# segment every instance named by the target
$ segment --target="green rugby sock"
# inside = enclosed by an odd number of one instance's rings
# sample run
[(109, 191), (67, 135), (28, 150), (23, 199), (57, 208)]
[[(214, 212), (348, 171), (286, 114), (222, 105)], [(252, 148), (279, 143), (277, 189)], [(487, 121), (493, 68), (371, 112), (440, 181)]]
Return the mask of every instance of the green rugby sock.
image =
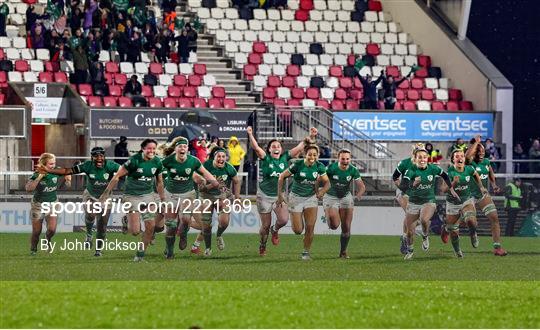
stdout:
[(459, 235), (456, 235), (451, 237), (451, 241), (454, 251), (456, 252), (460, 251)]
[(182, 234), (184, 237), (187, 236), (188, 233), (190, 229), (190, 226), (188, 225), (183, 224), (185, 225), (183, 225)]
[(174, 234), (173, 236), (167, 236), (165, 237), (166, 245), (166, 250), (167, 248), (168, 253), (172, 253), (174, 250), (175, 238)]
[(93, 228), (94, 224), (93, 221), (91, 222), (86, 221), (85, 223), (86, 227), (86, 232), (87, 236), (92, 236)]
[(499, 242), (493, 242), (493, 248), (496, 249), (502, 248), (501, 247), (501, 243)]
[(339, 252), (345, 252), (347, 248), (350, 238), (350, 236), (346, 236), (342, 234), (340, 237), (340, 241), (341, 251)]
[(136, 256), (140, 258), (144, 257), (145, 253), (145, 251), (137, 251)]
[(210, 231), (209, 233), (205, 233), (203, 234), (205, 243), (205, 247), (208, 249), (211, 249), (212, 234)]
[(218, 226), (217, 233), (216, 235), (219, 237), (220, 235), (221, 237), (223, 233), (226, 229), (226, 226), (225, 228)]

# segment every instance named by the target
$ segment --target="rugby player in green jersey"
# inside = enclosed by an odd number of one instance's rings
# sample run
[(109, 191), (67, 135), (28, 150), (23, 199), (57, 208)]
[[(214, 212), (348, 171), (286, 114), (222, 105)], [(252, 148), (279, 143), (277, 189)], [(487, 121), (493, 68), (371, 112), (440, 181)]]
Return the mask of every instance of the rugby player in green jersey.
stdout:
[(414, 252), (413, 242), (415, 233), (416, 223), (419, 219), (422, 227), (422, 249), (426, 252), (429, 248), (429, 235), (430, 221), (433, 216), (436, 209), (436, 199), (435, 195), (436, 181), (436, 177), (440, 176), (450, 188), (450, 194), (458, 196), (451, 186), (449, 177), (439, 166), (428, 163), (429, 153), (424, 149), (416, 149), (414, 153), (414, 160), (416, 165), (409, 169), (403, 177), (400, 187), (404, 193), (408, 193), (409, 199), (406, 210), (407, 242), (407, 252), (404, 258), (405, 260), (412, 259)]
[[(414, 166), (414, 151), (417, 149), (425, 149), (424, 144), (422, 143), (418, 143), (413, 146), (411, 157), (406, 158), (400, 161), (397, 166), (392, 176), (392, 179), (396, 186), (396, 200), (406, 213), (409, 196), (403, 193), (399, 187), (400, 185), (400, 179), (406, 172), (406, 171)], [(400, 251), (404, 256), (407, 252), (407, 232), (406, 221), (404, 217), (403, 224), (403, 233), (400, 238), (401, 243), (400, 246)]]
[[(493, 244), (493, 252), (495, 256), (504, 256), (508, 253), (502, 248), (500, 230), (500, 225), (496, 207), (489, 193), (483, 194), (478, 188), (477, 184), (471, 184), (470, 187), (477, 211), (481, 210), (490, 221)], [(501, 191), (496, 182), (495, 174), (491, 165), (489, 159), (485, 158), (485, 149), (481, 142), (481, 136), (477, 136), (470, 141), (470, 145), (465, 155), (467, 163), (474, 167), (480, 176), (483, 186), (487, 189), (489, 183), (495, 193), (500, 193)]]
[[(291, 217), (293, 233), (300, 235), (305, 230), (303, 243), (304, 249), (301, 256), (302, 260), (310, 260), (310, 250), (314, 235), (314, 230), (317, 217), (318, 202), (330, 188), (330, 184), (325, 167), (322, 163), (318, 161), (319, 153), (319, 148), (315, 145), (309, 145), (304, 148), (305, 159), (294, 161), (290, 167), (281, 173), (278, 182), (278, 197), (275, 205), (280, 205), (285, 202), (284, 193), (283, 189), (286, 178), (293, 176), (293, 181), (290, 192), (286, 202)], [(324, 186), (319, 190), (317, 186), (319, 179)]]
[(325, 211), (325, 215), (330, 229), (335, 230), (341, 225), (340, 248), (339, 258), (348, 259), (347, 247), (350, 239), (351, 225), (353, 217), (354, 205), (354, 199), (351, 193), (351, 186), (354, 181), (355, 186), (356, 198), (360, 200), (366, 189), (359, 172), (357, 168), (351, 164), (351, 150), (343, 149), (338, 152), (338, 161), (331, 164), (326, 168), (326, 173), (330, 181), (330, 188), (323, 198), (323, 204)]
[[(94, 206), (86, 207), (85, 208), (86, 243), (90, 249), (92, 245), (92, 232), (95, 221), (97, 232), (95, 238), (105, 240), (107, 226), (110, 216), (110, 209), (106, 207), (108, 205), (101, 205), (102, 210), (95, 210), (95, 205), (108, 184), (115, 174), (119, 169), (120, 165), (113, 161), (105, 159), (105, 149), (101, 147), (95, 147), (91, 149), (91, 160), (86, 161), (70, 168), (60, 168), (50, 169), (45, 166), (39, 165), (39, 171), (62, 176), (83, 173), (86, 175), (85, 180), (85, 188), (82, 198), (84, 203), (89, 203), (94, 204)], [(94, 256), (98, 257), (102, 254), (100, 249), (96, 249)], [(94, 209), (95, 213), (91, 212)]]
[(131, 157), (121, 166), (119, 170), (110, 182), (100, 197), (100, 202), (105, 202), (109, 197), (121, 177), (127, 176), (122, 203), (127, 204), (128, 208), (128, 232), (134, 235), (139, 235), (141, 231), (140, 217), (144, 222), (144, 232), (142, 240), (145, 249), (137, 251), (134, 261), (142, 261), (146, 250), (152, 239), (155, 225), (155, 213), (159, 211), (153, 207), (147, 207), (155, 202), (153, 188), (155, 179), (159, 196), (161, 201), (165, 200), (164, 186), (162, 175), (162, 163), (156, 156), (157, 142), (152, 139), (145, 139), (141, 144), (141, 151)]
[(202, 217), (203, 227), (203, 235), (205, 243), (205, 256), (210, 256), (212, 252), (211, 248), (212, 222), (212, 217), (214, 213), (218, 213), (217, 244), (218, 250), (224, 250), (225, 244), (222, 235), (228, 226), (230, 219), (230, 213), (234, 204), (240, 202), (240, 189), (241, 181), (237, 174), (236, 169), (226, 161), (227, 156), (225, 149), (217, 147), (212, 150), (210, 157), (203, 165), (210, 174), (214, 176), (218, 182), (218, 186), (210, 188), (210, 185), (200, 187), (202, 203), (201, 209), (203, 213)]
[[(265, 149), (261, 148), (254, 137), (252, 127), (248, 127), (247, 132), (250, 143), (260, 161), (260, 165), (262, 172), (262, 180), (259, 184), (257, 192), (257, 207), (261, 218), (259, 254), (262, 256), (266, 255), (266, 244), (270, 232), (272, 233), (272, 245), (278, 245), (279, 241), (278, 230), (288, 223), (288, 213), (286, 208), (281, 205), (276, 205), (277, 197), (277, 187), (279, 175), (289, 166), (290, 159), (295, 158), (301, 153), (306, 143), (303, 141), (289, 151), (283, 152), (282, 143), (275, 138), (269, 141)], [(317, 128), (310, 128), (310, 136), (305, 139), (308, 141), (314, 141), (317, 134)], [(276, 223), (271, 227), (272, 219), (272, 210), (276, 216)]]
[(452, 164), (448, 169), (448, 174), (452, 181), (451, 186), (459, 196), (447, 194), (446, 201), (446, 231), (450, 233), (451, 241), (455, 254), (458, 258), (462, 258), (463, 254), (460, 248), (459, 241), (459, 225), (460, 213), (469, 227), (469, 234), (471, 238), (471, 243), (474, 248), (477, 248), (479, 244), (476, 228), (477, 226), (476, 213), (473, 196), (471, 194), (471, 181), (474, 180), (481, 194), (484, 195), (488, 192), (483, 185), (480, 176), (473, 166), (465, 165), (465, 153), (460, 148), (452, 151), (451, 158)]
[[(49, 251), (52, 251), (50, 243), (56, 231), (57, 223), (57, 214), (53, 213), (52, 204), (58, 202), (57, 193), (57, 189), (59, 185), (59, 176), (55, 174), (43, 173), (36, 172), (30, 178), (25, 187), (26, 192), (33, 192), (33, 197), (31, 201), (31, 209), (32, 233), (30, 243), (30, 254), (34, 256), (37, 252), (37, 246), (42, 230), (43, 220), (45, 220), (47, 225), (46, 238)], [(43, 153), (38, 160), (40, 166), (50, 170), (54, 169), (56, 165), (56, 159), (54, 155), (49, 153)], [(65, 182), (66, 186), (71, 186), (71, 176), (65, 176)], [(46, 202), (48, 207), (44, 207)]]
[(211, 189), (217, 187), (218, 183), (214, 176), (204, 168), (198, 158), (193, 156), (188, 153), (188, 148), (189, 141), (183, 137), (178, 137), (172, 141), (169, 147), (165, 148), (164, 153), (165, 157), (162, 162), (164, 169), (168, 174), (165, 186), (167, 202), (173, 206), (172, 208), (168, 207), (165, 214), (165, 224), (167, 225), (166, 238), (166, 247), (165, 254), (167, 259), (172, 259), (174, 256), (174, 244), (180, 215), (182, 226), (180, 233), (180, 249), (183, 250), (187, 247), (187, 232), (190, 226), (192, 216), (200, 221), (201, 216), (201, 212), (193, 212), (195, 208), (195, 201), (199, 199), (195, 188), (193, 176), (197, 173), (201, 175), (205, 181), (206, 189)]

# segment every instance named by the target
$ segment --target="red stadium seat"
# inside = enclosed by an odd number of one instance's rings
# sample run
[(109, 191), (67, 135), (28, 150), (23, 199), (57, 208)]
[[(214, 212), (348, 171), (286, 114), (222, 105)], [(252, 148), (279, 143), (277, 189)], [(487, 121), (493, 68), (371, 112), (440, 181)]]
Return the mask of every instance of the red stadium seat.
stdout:
[(193, 101), (193, 107), (196, 108), (207, 108), (207, 104), (205, 99), (201, 98), (195, 98)]
[(105, 72), (104, 75), (106, 84), (108, 85), (112, 85), (113, 83), (113, 74)]
[(406, 90), (401, 89), (397, 88), (399, 89), (396, 89), (396, 99), (399, 100), (405, 100), (406, 98)]
[(258, 65), (262, 63), (262, 56), (258, 53), (250, 53), (248, 57), (248, 62), (249, 64)]
[(109, 92), (110, 96), (115, 96), (117, 97), (122, 96), (122, 88), (118, 85), (110, 85), (109, 88)]
[(340, 66), (332, 65), (334, 66), (330, 66), (329, 73), (330, 76), (335, 77), (342, 77), (343, 73), (342, 67)]
[(202, 80), (201, 76), (193, 74), (188, 77), (188, 82), (189, 86), (193, 86), (197, 87), (202, 85)]
[(169, 86), (167, 90), (167, 93), (169, 97), (173, 98), (177, 98), (182, 96), (182, 91), (180, 87), (176, 86)]
[(255, 53), (263, 54), (261, 53), (266, 53), (267, 49), (266, 45), (264, 42), (258, 41), (253, 42), (252, 51)]
[(370, 0), (368, 2), (368, 9), (371, 11), (375, 11), (379, 12), (382, 11), (382, 5), (380, 1)]
[(347, 100), (345, 106), (346, 110), (358, 110), (359, 108), (359, 102), (355, 100)]
[(187, 80), (185, 76), (183, 75), (178, 74), (174, 76), (174, 85), (182, 87), (187, 85)]
[(178, 105), (177, 104), (176, 98), (168, 97), (167, 97), (163, 99), (163, 106), (166, 108), (174, 108)]
[(15, 63), (15, 71), (24, 72), (30, 71), (29, 70), (30, 68), (28, 62), (25, 60), (16, 60)]
[(275, 107), (283, 106), (287, 105), (286, 104), (285, 100), (281, 99), (274, 99), (270, 100), (267, 100), (267, 103), (273, 103)]
[(344, 102), (342, 100), (338, 100), (334, 99), (336, 100), (332, 100), (331, 105), (332, 110), (339, 111), (344, 110)]
[(87, 104), (92, 107), (97, 107), (102, 106), (102, 100), (100, 96), (88, 96), (87, 100)]
[(468, 101), (460, 101), (459, 104), (459, 109), (465, 111), (472, 111), (474, 110), (472, 102)]
[(450, 89), (448, 90), (449, 100), (456, 101), (460, 101), (463, 99), (461, 90), (459, 89)]
[(304, 99), (305, 97), (304, 89), (300, 88), (292, 88), (291, 91), (291, 95), (293, 99)]
[(415, 100), (413, 101), (419, 100), (420, 97), (419, 94), (418, 90), (412, 89), (408, 90), (407, 91), (407, 99), (410, 100)]
[(208, 107), (211, 108), (222, 108), (221, 99), (211, 98), (213, 99), (209, 99), (208, 103)]
[(197, 90), (196, 88), (192, 86), (187, 86), (189, 87), (185, 87), (183, 90), (184, 97), (189, 98), (193, 98), (197, 97)]
[(299, 9), (295, 11), (295, 20), (304, 22), (309, 20), (309, 11)]
[(162, 102), (160, 98), (153, 97), (149, 97), (148, 99), (148, 103), (149, 107), (154, 108), (159, 108), (163, 106)]
[(431, 107), (433, 111), (442, 111), (446, 110), (444, 103), (440, 101), (435, 101), (431, 103)]
[(387, 76), (391, 76), (395, 78), (401, 77), (400, 76), (400, 72), (398, 67), (396, 66), (387, 66), (386, 69), (386, 74)]
[(347, 65), (350, 66), (354, 66), (356, 62), (357, 58), (355, 54), (349, 54), (347, 57)]
[(93, 87), (89, 84), (79, 84), (78, 89), (80, 95), (87, 96), (93, 95), (92, 88)]
[(6, 83), (7, 81), (7, 72), (4, 71), (0, 71), (0, 83)]
[(267, 86), (270, 87), (280, 87), (281, 85), (281, 80), (279, 76), (278, 76), (272, 75), (274, 76), (268, 76), (267, 81)]
[(426, 100), (430, 101), (434, 100), (434, 94), (432, 90), (430, 89), (423, 89), (421, 92), (421, 96), (422, 100)]
[(149, 70), (149, 72), (157, 76), (163, 73), (163, 67), (161, 63), (150, 63)]
[(224, 87), (220, 86), (214, 86), (212, 89), (212, 96), (215, 98), (221, 98), (219, 99), (225, 98), (226, 93)]
[(378, 45), (373, 43), (369, 43), (371, 44), (367, 44), (366, 49), (366, 53), (373, 56), (376, 56), (380, 54), (380, 49)]
[(300, 75), (300, 68), (298, 65), (292, 64), (288, 64), (287, 67), (286, 72), (288, 76), (296, 77)]
[(423, 89), (424, 87), (424, 80), (420, 78), (416, 78), (416, 77), (411, 80), (411, 87), (414, 89)]
[(296, 77), (290, 76), (284, 76), (282, 79), (282, 86), (285, 87), (291, 88), (296, 86)]
[(225, 98), (224, 100), (223, 98), (223, 107), (226, 109), (235, 109), (236, 107), (236, 103), (235, 99), (229, 99)]
[(448, 101), (446, 105), (446, 109), (449, 111), (457, 111), (459, 110), (459, 106), (458, 102), (454, 101)]
[(429, 76), (429, 74), (427, 68), (423, 67), (414, 72), (414, 76), (420, 78), (425, 78)]
[(258, 70), (257, 66), (252, 64), (245, 64), (243, 70), (244, 76), (245, 76), (247, 80), (253, 80), (253, 76), (257, 74)]
[(276, 98), (276, 89), (271, 87), (267, 87), (263, 88), (263, 99), (266, 100), (272, 100)]
[(292, 106), (297, 107), (302, 105), (301, 102), (301, 100), (297, 99), (292, 99), (288, 100), (287, 104), (288, 106)]
[(358, 77), (354, 77), (353, 80), (353, 85), (355, 89), (363, 90), (363, 86), (359, 78)]
[(1, 47), (0, 50), (0, 60), (4, 60), (5, 58), (5, 54), (3, 49)]
[(318, 106), (328, 110), (329, 108), (330, 110), (330, 105), (328, 101), (326, 100), (320, 99), (316, 101), (316, 106)]
[(300, 0), (300, 6), (299, 4), (300, 9), (308, 11), (314, 9), (314, 5), (313, 0)]
[(353, 84), (353, 80), (349, 77), (340, 77), (339, 80), (339, 84), (341, 88), (347, 89), (352, 88)]
[(340, 88), (339, 88), (335, 90), (335, 99), (342, 100), (348, 99), (347, 98), (347, 93), (344, 89)]
[(398, 87), (398, 88), (405, 89), (409, 89), (410, 87), (410, 81), (407, 79), (405, 79)]
[(60, 72), (54, 72), (54, 81), (60, 83), (66, 83), (68, 82), (68, 78), (65, 72), (58, 71)]
[(118, 103), (119, 107), (129, 107), (133, 106), (131, 98), (122, 96), (118, 98)]
[(117, 98), (112, 96), (107, 96), (103, 98), (103, 105), (106, 107), (116, 107), (117, 105)]
[(126, 74), (120, 73), (115, 73), (114, 76), (114, 82), (115, 84), (123, 86), (127, 84), (127, 78)]
[(178, 53), (174, 52), (170, 52), (169, 56), (172, 63), (178, 64), (180, 61), (179, 62), (179, 57)]
[(145, 97), (153, 97), (153, 91), (152, 86), (146, 85), (142, 85), (142, 88), (141, 95)]
[(116, 73), (120, 72), (118, 63), (114, 62), (107, 62), (105, 65), (105, 71), (109, 73)]
[(396, 103), (395, 101), (394, 110), (403, 110), (403, 105), (401, 101), (397, 101)]
[(44, 60), (45, 71), (50, 72), (56, 72), (60, 71), (60, 66), (59, 62), (45, 61)]
[(311, 87), (306, 89), (306, 96), (308, 99), (312, 99), (315, 100), (319, 99), (320, 95), (320, 93), (319, 89), (314, 87)]
[(197, 63), (193, 65), (193, 72), (197, 75), (203, 76), (206, 75), (207, 71), (206, 65), (204, 64)]
[(411, 111), (416, 110), (416, 102), (412, 101), (404, 101), (403, 104), (403, 110)]
[[(49, 83), (54, 81), (53, 75), (52, 72), (40, 72), (38, 76), (39, 81), (45, 83)], [(3, 73), (5, 76), (5, 72), (0, 72)], [(0, 83), (2, 82), (0, 78)]]
[(417, 62), (419, 66), (427, 68), (431, 67), (431, 60), (430, 56), (424, 55), (418, 55), (417, 58)]
[(349, 93), (350, 98), (356, 101), (361, 100), (363, 98), (363, 94), (362, 90), (354, 89), (355, 90), (351, 90)]

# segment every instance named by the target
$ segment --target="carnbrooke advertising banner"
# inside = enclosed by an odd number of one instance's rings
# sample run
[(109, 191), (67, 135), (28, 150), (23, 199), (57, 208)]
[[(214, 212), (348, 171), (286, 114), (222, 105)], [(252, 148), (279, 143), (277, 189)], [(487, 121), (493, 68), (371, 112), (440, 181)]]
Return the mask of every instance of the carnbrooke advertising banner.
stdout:
[[(345, 121), (350, 126), (375, 140), (394, 141), (452, 141), (458, 138), (469, 139), (477, 135), (485, 137), (493, 136), (493, 113), (487, 113), (410, 113), (388, 112), (335, 112), (336, 117), (334, 121), (333, 126), (335, 132), (343, 132), (341, 121)], [(358, 136), (351, 136), (345, 131), (342, 137), (348, 140), (358, 139)], [(334, 139), (341, 140), (342, 136), (334, 133)]]
[[(124, 109), (98, 109), (94, 108), (90, 110), (90, 138), (116, 138), (120, 136), (125, 136), (129, 138), (137, 138), (142, 139), (147, 138), (166, 139), (174, 128), (182, 125), (180, 118), (187, 110), (172, 110), (168, 109), (148, 110), (146, 108)], [(220, 138), (228, 138), (234, 135), (243, 137), (253, 111), (225, 110), (208, 110), (218, 119), (218, 124), (213, 124), (207, 127), (202, 127), (212, 136), (216, 136)]]

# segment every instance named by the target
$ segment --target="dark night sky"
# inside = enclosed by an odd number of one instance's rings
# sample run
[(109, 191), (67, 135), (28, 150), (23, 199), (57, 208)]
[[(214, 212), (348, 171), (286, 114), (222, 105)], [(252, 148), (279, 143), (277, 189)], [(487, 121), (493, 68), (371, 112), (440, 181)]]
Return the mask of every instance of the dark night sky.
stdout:
[(524, 142), (528, 147), (530, 138), (540, 136), (540, 0), (473, 0), (468, 29), (468, 37), (503, 74), (514, 85), (514, 142)]

